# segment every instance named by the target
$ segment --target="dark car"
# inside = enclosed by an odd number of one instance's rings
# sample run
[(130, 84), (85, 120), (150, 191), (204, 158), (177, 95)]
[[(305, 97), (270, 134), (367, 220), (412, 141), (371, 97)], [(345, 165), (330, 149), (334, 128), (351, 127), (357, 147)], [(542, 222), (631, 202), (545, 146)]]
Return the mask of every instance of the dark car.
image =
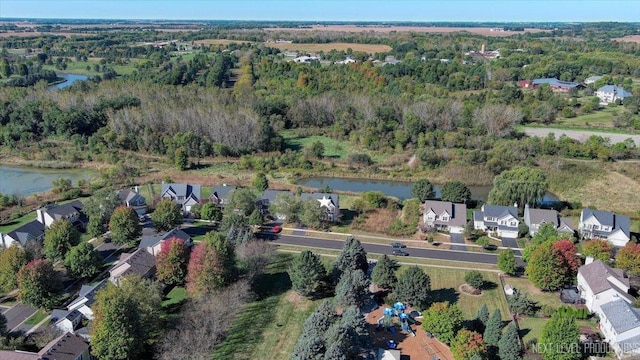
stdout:
[(405, 248), (406, 246), (406, 245), (400, 242), (395, 242), (390, 244), (392, 247), (393, 248)]
[(400, 250), (393, 250), (392, 254), (398, 256), (408, 256), (409, 254), (407, 252)]

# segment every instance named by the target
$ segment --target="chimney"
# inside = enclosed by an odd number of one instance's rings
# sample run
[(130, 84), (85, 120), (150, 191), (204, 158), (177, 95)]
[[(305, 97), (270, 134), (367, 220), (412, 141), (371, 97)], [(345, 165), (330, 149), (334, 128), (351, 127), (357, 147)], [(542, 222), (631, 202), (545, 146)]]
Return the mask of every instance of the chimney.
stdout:
[(139, 187), (136, 185), (134, 188), (135, 193), (139, 193)]
[(36, 210), (36, 220), (44, 225), (46, 225), (44, 217), (44, 213), (42, 209), (43, 208), (40, 208)]
[(518, 206), (518, 205), (517, 201), (516, 201), (513, 206), (513, 207), (517, 208)]
[(594, 258), (590, 256), (587, 256), (585, 260), (585, 265), (587, 265), (593, 262), (594, 260)]

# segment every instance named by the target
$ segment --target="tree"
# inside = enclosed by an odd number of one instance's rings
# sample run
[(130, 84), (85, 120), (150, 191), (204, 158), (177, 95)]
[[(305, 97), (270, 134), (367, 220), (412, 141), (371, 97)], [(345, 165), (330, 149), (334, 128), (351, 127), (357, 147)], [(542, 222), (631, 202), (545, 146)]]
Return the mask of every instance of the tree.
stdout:
[(573, 241), (564, 239), (553, 243), (552, 246), (552, 250), (559, 260), (561, 266), (557, 270), (563, 274), (565, 278), (563, 282), (568, 283), (572, 282), (576, 275), (577, 275), (578, 269), (581, 265), (581, 261), (577, 255), (577, 249), (573, 243)]
[(428, 310), (423, 313), (423, 320), (422, 325), (425, 331), (433, 333), (441, 341), (445, 343), (450, 344), (457, 332), (462, 328), (463, 318), (462, 313), (456, 305), (450, 305), (449, 302), (441, 302), (437, 303), (434, 303)]
[(192, 251), (188, 266), (186, 282), (187, 284), (186, 288), (188, 293), (193, 296), (200, 296), (212, 293), (215, 290), (227, 285), (231, 280), (234, 273), (235, 259), (235, 252), (225, 236), (219, 233), (208, 232), (202, 241), (195, 245)]
[(501, 314), (499, 309), (496, 309), (491, 315), (489, 319), (486, 324), (483, 336), (484, 339), (487, 344), (493, 346), (497, 346), (502, 334), (502, 319)]
[(294, 360), (301, 360), (314, 359), (323, 360), (326, 349), (326, 333), (334, 322), (336, 318), (335, 310), (331, 301), (325, 299), (316, 309), (304, 322), (302, 333), (299, 338), (296, 344), (294, 352), (290, 358)]
[(525, 248), (523, 252), (522, 257), (525, 262), (529, 262), (531, 256), (536, 249), (541, 245), (545, 243), (558, 241), (567, 235), (562, 235), (558, 232), (553, 224), (543, 223), (533, 237), (530, 242)]
[(325, 147), (323, 142), (319, 141), (316, 141), (311, 144), (310, 151), (313, 156), (317, 158), (323, 158), (325, 150)]
[[(84, 205), (82, 211), (84, 213), (89, 217), (90, 222), (95, 218), (102, 221), (104, 224), (108, 223), (112, 214), (116, 208), (122, 204), (117, 192), (107, 188), (98, 190), (89, 198), (84, 200)], [(101, 235), (104, 231), (101, 233), (97, 235)]]
[(256, 174), (252, 182), (253, 187), (259, 192), (262, 192), (268, 189), (269, 185), (268, 179), (264, 173), (260, 172), (261, 173)]
[(509, 248), (500, 251), (498, 258), (498, 268), (503, 272), (510, 275), (515, 275), (517, 271), (517, 265), (514, 251)]
[(471, 360), (476, 355), (482, 358), (486, 352), (486, 346), (484, 341), (482, 335), (476, 332), (465, 329), (461, 329), (456, 335), (451, 344), (451, 351), (455, 360)]
[(582, 356), (579, 345), (579, 336), (580, 332), (575, 320), (572, 316), (558, 312), (556, 312), (545, 324), (542, 330), (541, 336), (539, 340), (539, 348), (543, 355), (543, 360), (580, 360)]
[(179, 205), (168, 199), (162, 199), (157, 205), (152, 215), (152, 220), (154, 225), (158, 230), (163, 231), (168, 231), (174, 228), (182, 223), (183, 219), (183, 215)]
[(626, 271), (629, 276), (640, 276), (640, 244), (629, 242), (622, 248), (618, 251), (616, 255), (615, 260), (616, 267), (620, 268)]
[(62, 283), (59, 273), (53, 269), (53, 264), (48, 260), (40, 259), (31, 261), (22, 267), (18, 273), (18, 279), (19, 297), (21, 301), (31, 306), (39, 308), (51, 309), (58, 303), (58, 295), (62, 288)]
[(367, 254), (359, 240), (352, 236), (349, 236), (346, 240), (340, 253), (336, 259), (333, 266), (338, 278), (342, 272), (359, 270), (366, 272), (368, 268)]
[(481, 273), (479, 271), (474, 270), (467, 272), (465, 275), (465, 282), (476, 289), (482, 289), (483, 283), (484, 285), (484, 280)]
[(96, 275), (101, 269), (103, 264), (103, 260), (99, 253), (95, 251), (93, 245), (87, 242), (83, 242), (73, 248), (67, 253), (64, 264), (68, 274), (73, 277), (80, 278), (87, 278)]
[(28, 263), (31, 259), (30, 254), (23, 249), (17, 246), (12, 246), (0, 251), (0, 289), (4, 292), (9, 292), (15, 289), (18, 284), (17, 279), (17, 275), (22, 266)]
[(302, 202), (299, 197), (286, 194), (278, 194), (273, 202), (270, 203), (269, 208), (269, 212), (274, 216), (281, 216), (285, 218), (289, 223), (295, 223), (300, 221), (300, 214), (302, 210)]
[(487, 306), (483, 302), (483, 304), (476, 314), (476, 320), (482, 325), (482, 329), (484, 329), (489, 319), (489, 314)]
[(201, 219), (206, 220), (219, 222), (223, 217), (223, 212), (221, 207), (214, 203), (208, 202), (202, 206), (200, 211), (201, 215)]
[(516, 316), (521, 315), (531, 316), (535, 312), (536, 304), (534, 301), (530, 300), (527, 293), (519, 291), (515, 291), (513, 295), (507, 297), (507, 302), (511, 310)]
[(80, 234), (70, 222), (65, 219), (54, 221), (46, 232), (44, 242), (44, 253), (47, 258), (54, 262), (64, 260), (65, 256), (70, 249), (79, 243), (80, 238)]
[(131, 245), (135, 244), (142, 231), (136, 211), (129, 207), (121, 206), (114, 211), (109, 223), (109, 227), (112, 241), (118, 245)]
[(517, 330), (513, 322), (507, 326), (505, 331), (502, 335), (498, 344), (498, 354), (501, 360), (521, 360), (521, 345), (520, 340), (518, 336)]
[(187, 268), (189, 256), (189, 248), (182, 239), (176, 237), (172, 237), (162, 242), (160, 252), (156, 258), (156, 263), (157, 271), (156, 275), (158, 280), (161, 281), (167, 285), (179, 285), (183, 284), (187, 273)]
[(395, 298), (399, 301), (405, 302), (415, 307), (422, 309), (427, 307), (429, 295), (431, 289), (430, 278), (419, 266), (410, 266), (405, 272), (400, 275), (394, 288)]
[(335, 302), (337, 306), (340, 306), (345, 308), (349, 306), (356, 306), (361, 307), (364, 303), (369, 294), (369, 288), (370, 282), (363, 271), (358, 269), (359, 270), (348, 270), (343, 272), (337, 285), (336, 288)]
[(155, 283), (133, 276), (123, 278), (124, 281), (120, 281), (118, 286), (108, 283), (106, 287), (98, 291), (95, 298), (93, 327), (91, 329), (91, 344), (92, 354), (101, 359), (109, 360), (139, 358), (144, 351), (146, 346), (151, 344), (160, 333), (161, 297), (159, 289)]
[(591, 257), (595, 260), (600, 260), (606, 263), (610, 263), (612, 256), (612, 249), (611, 244), (609, 241), (602, 239), (593, 239), (583, 244), (581, 253), (586, 257)]
[(251, 189), (247, 188), (242, 188), (231, 191), (230, 196), (229, 203), (224, 207), (230, 211), (234, 211), (238, 210), (241, 214), (245, 216), (249, 216), (256, 208), (256, 204), (257, 198)]
[(380, 287), (384, 288), (389, 289), (393, 288), (398, 280), (395, 274), (396, 267), (391, 260), (387, 255), (383, 255), (383, 256), (376, 264), (373, 270), (371, 275), (373, 283)]
[(451, 181), (444, 184), (441, 189), (441, 201), (448, 201), (456, 203), (464, 203), (468, 201), (471, 197), (471, 192), (469, 188), (462, 182), (458, 181)]
[(248, 221), (249, 225), (255, 226), (259, 226), (263, 225), (264, 221), (262, 215), (258, 209), (255, 209), (251, 214), (249, 217)]
[(324, 223), (323, 221), (326, 220), (326, 209), (320, 206), (319, 202), (314, 199), (308, 199), (302, 203), (302, 211), (300, 215), (300, 221), (309, 227), (314, 229), (318, 229), (322, 227)]
[(567, 276), (561, 271), (562, 267), (561, 259), (558, 256), (553, 250), (550, 243), (545, 243), (537, 248), (531, 256), (530, 260), (527, 264), (525, 271), (531, 282), (540, 289), (547, 290), (556, 290), (560, 288), (564, 285)]
[(533, 206), (539, 203), (548, 189), (548, 183), (545, 175), (541, 170), (537, 169), (522, 167), (517, 167), (503, 172), (494, 178), (493, 187), (489, 194), (488, 202), (492, 204), (510, 206), (516, 203), (521, 207), (527, 204)]
[(178, 170), (183, 171), (187, 169), (189, 165), (189, 158), (186, 150), (182, 147), (176, 149), (174, 156), (174, 161), (175, 165)]
[(434, 198), (435, 194), (433, 186), (431, 182), (427, 179), (421, 179), (414, 183), (412, 190), (412, 194), (416, 199), (417, 197), (422, 204), (428, 199)]
[(8, 333), (7, 324), (7, 319), (4, 315), (0, 313), (0, 337), (6, 337)]
[(361, 349), (370, 348), (370, 337), (368, 329), (368, 325), (362, 312), (358, 307), (350, 306), (345, 309), (342, 314), (339, 322), (339, 326), (346, 328), (350, 337), (351, 350), (353, 355), (357, 355)]
[(293, 261), (288, 271), (292, 284), (292, 289), (302, 296), (309, 297), (315, 294), (322, 282), (326, 277), (326, 270), (320, 259), (319, 255), (315, 254), (308, 250), (303, 250)]
[(87, 233), (93, 238), (97, 237), (105, 233), (107, 229), (104, 219), (98, 216), (92, 216), (94, 217), (90, 217), (87, 226)]

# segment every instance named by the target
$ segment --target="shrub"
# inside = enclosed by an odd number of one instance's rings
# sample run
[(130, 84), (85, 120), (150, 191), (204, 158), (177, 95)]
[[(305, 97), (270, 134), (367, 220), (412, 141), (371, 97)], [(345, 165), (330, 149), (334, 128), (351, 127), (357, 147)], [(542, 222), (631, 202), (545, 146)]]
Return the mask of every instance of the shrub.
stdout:
[(473, 270), (465, 274), (465, 282), (470, 285), (477, 289), (481, 289), (484, 283), (484, 280), (481, 273), (478, 271)]
[(487, 248), (490, 244), (491, 246), (491, 241), (489, 237), (485, 236), (482, 236), (476, 240), (476, 244), (485, 247), (483, 248)]

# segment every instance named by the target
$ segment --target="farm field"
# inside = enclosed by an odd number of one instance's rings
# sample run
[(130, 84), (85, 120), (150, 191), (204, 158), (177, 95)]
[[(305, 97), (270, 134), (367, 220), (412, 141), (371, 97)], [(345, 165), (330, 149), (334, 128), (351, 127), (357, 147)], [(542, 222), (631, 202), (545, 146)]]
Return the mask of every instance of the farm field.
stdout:
[(628, 36), (617, 38), (612, 39), (612, 40), (622, 42), (627, 42), (640, 43), (640, 35), (630, 35)]
[(487, 27), (438, 27), (416, 26), (376, 26), (338, 25), (315, 25), (310, 27), (298, 28), (264, 28), (265, 31), (332, 31), (355, 32), (377, 32), (381, 33), (396, 32), (414, 32), (437, 33), (445, 33), (460, 32), (464, 31), (487, 36), (510, 36), (516, 34), (545, 32), (550, 30), (527, 28), (523, 31), (492, 31), (492, 29)]
[(386, 52), (391, 50), (391, 46), (380, 44), (369, 44), (347, 43), (325, 43), (321, 44), (309, 43), (267, 43), (268, 46), (282, 50), (300, 51), (309, 52), (317, 52), (321, 51), (328, 52), (332, 50), (345, 51), (350, 48), (354, 51), (360, 51), (368, 53), (373, 53)]

